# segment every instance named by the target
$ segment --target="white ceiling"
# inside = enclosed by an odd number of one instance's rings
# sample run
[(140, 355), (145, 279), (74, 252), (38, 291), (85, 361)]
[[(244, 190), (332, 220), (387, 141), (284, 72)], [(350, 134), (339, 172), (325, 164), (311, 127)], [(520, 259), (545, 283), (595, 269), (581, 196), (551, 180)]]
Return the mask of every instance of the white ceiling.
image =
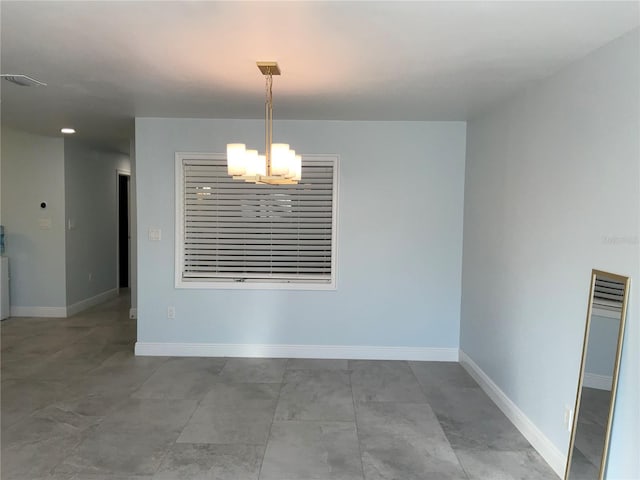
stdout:
[(13, 127), (47, 135), (57, 135), (63, 125), (75, 126), (80, 137), (108, 141), (128, 137), (134, 116), (237, 118), (263, 118), (264, 80), (254, 64), (256, 60), (278, 60), (284, 74), (274, 80), (275, 119), (402, 120), (462, 120), (640, 25), (639, 2), (304, 2), (300, 1), (280, 2), (1, 2), (1, 73), (25, 73), (49, 84), (43, 88), (23, 88), (2, 81), (2, 122)]

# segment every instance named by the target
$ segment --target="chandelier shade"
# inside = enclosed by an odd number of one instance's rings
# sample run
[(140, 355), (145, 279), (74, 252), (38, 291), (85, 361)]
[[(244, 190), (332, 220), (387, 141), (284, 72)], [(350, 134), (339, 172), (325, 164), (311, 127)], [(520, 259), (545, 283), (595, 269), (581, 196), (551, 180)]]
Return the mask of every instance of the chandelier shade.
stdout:
[(265, 98), (265, 155), (260, 155), (257, 150), (247, 149), (245, 144), (239, 143), (227, 143), (227, 173), (235, 179), (253, 183), (281, 185), (286, 184), (296, 184), (301, 180), (302, 168), (302, 162), (301, 155), (297, 155), (295, 150), (291, 149), (289, 144), (281, 143), (273, 143), (272, 139), (273, 125), (273, 102), (272, 89), (273, 75), (280, 75), (280, 70), (276, 62), (257, 62), (258, 67), (265, 76), (266, 83)]
[(247, 166), (245, 160), (246, 148), (245, 144), (240, 144), (236, 143), (227, 145), (227, 166), (229, 175), (234, 176), (240, 176), (245, 175)]

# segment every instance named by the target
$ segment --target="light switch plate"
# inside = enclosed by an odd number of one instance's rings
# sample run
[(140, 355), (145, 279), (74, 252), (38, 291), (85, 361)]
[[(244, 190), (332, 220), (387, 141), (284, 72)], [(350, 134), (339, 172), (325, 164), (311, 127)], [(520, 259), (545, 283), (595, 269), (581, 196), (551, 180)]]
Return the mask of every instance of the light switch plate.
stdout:
[(149, 240), (152, 241), (160, 241), (161, 239), (161, 229), (156, 227), (150, 227), (148, 232)]

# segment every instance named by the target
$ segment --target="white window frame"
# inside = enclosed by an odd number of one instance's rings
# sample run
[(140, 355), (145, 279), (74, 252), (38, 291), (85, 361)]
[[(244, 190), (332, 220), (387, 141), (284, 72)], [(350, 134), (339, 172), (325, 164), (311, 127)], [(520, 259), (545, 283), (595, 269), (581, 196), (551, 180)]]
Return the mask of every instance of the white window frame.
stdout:
[(184, 230), (183, 226), (184, 202), (183, 161), (191, 159), (202, 160), (225, 160), (227, 155), (216, 153), (203, 153), (175, 152), (175, 159), (175, 288), (184, 289), (206, 289), (289, 290), (336, 290), (336, 265), (338, 241), (337, 242), (339, 174), (339, 155), (303, 155), (304, 161), (329, 161), (333, 163), (332, 230), (331, 271), (331, 278), (329, 282), (317, 282), (305, 280), (267, 281), (247, 281), (215, 279), (196, 281), (187, 281), (183, 280), (184, 250)]

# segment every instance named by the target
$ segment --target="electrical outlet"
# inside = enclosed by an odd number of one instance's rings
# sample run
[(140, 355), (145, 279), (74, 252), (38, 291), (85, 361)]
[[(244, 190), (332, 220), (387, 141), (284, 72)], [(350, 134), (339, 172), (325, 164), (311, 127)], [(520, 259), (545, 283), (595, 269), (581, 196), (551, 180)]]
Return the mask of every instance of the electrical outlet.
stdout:
[(565, 405), (564, 414), (564, 425), (570, 433), (573, 425), (573, 410), (571, 406)]
[(170, 319), (175, 319), (176, 317), (175, 307), (173, 306), (169, 306), (167, 309), (167, 318)]
[(90, 282), (92, 281), (92, 273), (89, 273), (88, 276), (89, 283)]

